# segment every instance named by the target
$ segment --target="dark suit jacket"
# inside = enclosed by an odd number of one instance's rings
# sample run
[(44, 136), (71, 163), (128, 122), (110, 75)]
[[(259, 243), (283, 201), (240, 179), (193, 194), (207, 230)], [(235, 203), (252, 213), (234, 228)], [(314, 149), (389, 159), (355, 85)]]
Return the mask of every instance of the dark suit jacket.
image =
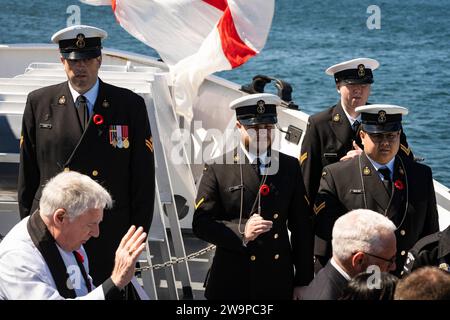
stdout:
[[(217, 246), (207, 282), (205, 296), (209, 299), (292, 299), (293, 287), (308, 284), (313, 276), (313, 250), (312, 213), (308, 204), (297, 159), (280, 153), (278, 160), (274, 154), (271, 162), (279, 161), (279, 169), (277, 174), (268, 176), (266, 183), (270, 189), (269, 195), (261, 197), (261, 214), (264, 219), (273, 221), (272, 229), (250, 242), (244, 248), (241, 234), (239, 230), (243, 231), (258, 193), (261, 177), (251, 164), (243, 164), (243, 219), (239, 228), (240, 206), (241, 201), (239, 185), (241, 185), (240, 164), (214, 164), (206, 166), (198, 191), (196, 209), (193, 219), (193, 231), (200, 238)], [(233, 159), (233, 155), (227, 154), (221, 163), (226, 163), (224, 159)], [(291, 232), (291, 242), (289, 241), (288, 228)], [(294, 275), (294, 265), (297, 270)]]
[(317, 274), (314, 279), (310, 284), (304, 291), (302, 296), (302, 300), (338, 300), (342, 295), (344, 290), (348, 283), (348, 280), (339, 273), (329, 261)]
[[(340, 102), (320, 113), (309, 116), (307, 129), (302, 143), (300, 160), (306, 189), (311, 203), (314, 203), (319, 186), (322, 169), (327, 165), (338, 162), (348, 151), (353, 150), (353, 140), (360, 144), (360, 138), (353, 131)], [(399, 150), (400, 155), (413, 159), (413, 155), (406, 140), (406, 137), (402, 130), (401, 139), (401, 146)]]
[[(91, 268), (91, 274), (96, 284), (100, 284), (110, 276), (113, 265), (115, 252), (121, 239), (131, 224), (144, 227), (145, 231), (149, 229), (153, 213), (155, 180), (153, 151), (150, 143), (151, 133), (145, 103), (141, 97), (126, 89), (113, 86), (100, 81), (99, 91), (93, 113), (103, 116), (103, 124), (94, 124), (92, 115), (86, 130), (83, 132), (67, 82), (39, 89), (30, 93), (28, 97), (23, 117), (21, 144), (21, 159), (19, 172), (18, 197), (21, 219), (37, 209), (43, 186), (52, 177), (64, 170), (73, 170), (90, 176), (106, 188), (111, 194), (114, 201), (113, 209), (105, 212), (100, 228), (100, 238), (89, 240), (84, 249), (88, 252)], [(113, 147), (110, 143), (110, 125), (128, 126), (128, 148)]]
[(394, 167), (393, 188), (392, 196), (390, 196), (377, 172), (365, 154), (361, 155), (350, 160), (330, 165), (324, 168), (319, 190), (314, 207), (316, 215), (316, 235), (320, 238), (330, 242), (334, 222), (342, 215), (352, 210), (362, 208), (370, 209), (385, 215), (394, 222), (397, 227), (396, 235), (397, 239), (397, 274), (400, 272), (405, 261), (408, 250), (421, 238), (439, 230), (438, 214), (431, 170), (428, 166), (397, 156)]

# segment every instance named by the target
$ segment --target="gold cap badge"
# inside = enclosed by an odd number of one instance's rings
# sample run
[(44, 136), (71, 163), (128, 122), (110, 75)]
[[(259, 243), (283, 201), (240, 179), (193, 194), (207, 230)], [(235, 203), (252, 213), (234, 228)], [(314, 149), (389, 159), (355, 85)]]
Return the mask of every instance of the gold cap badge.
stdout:
[(85, 47), (86, 43), (85, 45), (85, 39), (84, 41), (85, 37), (84, 34), (81, 33), (77, 35), (77, 39), (76, 44), (77, 48), (81, 49)]
[(377, 118), (378, 124), (383, 124), (385, 123), (387, 119), (386, 118), (386, 112), (384, 110), (380, 110), (378, 113), (378, 120)]
[(364, 64), (359, 64), (358, 67), (358, 75), (361, 79), (362, 78), (365, 76), (365, 68)]
[(265, 102), (263, 100), (259, 100), (257, 103), (257, 113), (259, 114), (263, 114), (265, 111)]

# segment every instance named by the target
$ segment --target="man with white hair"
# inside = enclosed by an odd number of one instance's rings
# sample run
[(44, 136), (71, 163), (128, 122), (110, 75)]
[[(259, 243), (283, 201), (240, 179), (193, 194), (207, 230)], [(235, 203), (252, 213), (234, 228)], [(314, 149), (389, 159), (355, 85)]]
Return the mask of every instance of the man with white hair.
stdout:
[(115, 264), (111, 276), (96, 289), (89, 274), (89, 266), (87, 256), (83, 246), (90, 238), (99, 236), (99, 225), (103, 218), (103, 210), (112, 206), (112, 198), (105, 189), (89, 177), (76, 172), (63, 172), (51, 179), (43, 190), (38, 210), (18, 223), (6, 236), (0, 244), (0, 299), (40, 299), (44, 300), (55, 299), (119, 299), (123, 297), (122, 290), (132, 279), (137, 259), (145, 247), (146, 234), (141, 227), (132, 226), (122, 239), (115, 255)]
[(349, 280), (358, 274), (367, 270), (369, 266), (378, 266), (380, 272), (387, 272), (395, 269), (396, 247), (395, 226), (388, 218), (376, 212), (365, 209), (359, 209), (350, 212), (342, 216), (335, 222), (332, 234), (332, 240), (333, 256), (324, 268), (320, 270), (312, 282), (304, 291), (302, 297), (305, 300), (337, 300), (341, 295)]

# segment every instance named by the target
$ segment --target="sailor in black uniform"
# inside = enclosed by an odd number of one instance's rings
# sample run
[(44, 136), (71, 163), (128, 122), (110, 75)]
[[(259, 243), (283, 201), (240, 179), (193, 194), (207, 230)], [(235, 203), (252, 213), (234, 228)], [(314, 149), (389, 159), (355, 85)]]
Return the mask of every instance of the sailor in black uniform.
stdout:
[(400, 144), (401, 123), (402, 115), (408, 113), (406, 108), (390, 105), (370, 105), (356, 108), (361, 114), (362, 125), (360, 135), (364, 148), (364, 152), (350, 160), (329, 165), (323, 169), (319, 190), (313, 210), (316, 214), (316, 236), (328, 242), (327, 255), (329, 257), (329, 242), (333, 225), (337, 218), (348, 211), (360, 208), (370, 209), (385, 215), (393, 221), (396, 226), (397, 246), (396, 275), (401, 272), (406, 258), (406, 254), (420, 238), (435, 232), (439, 230), (437, 209), (431, 169), (427, 166), (397, 155)]
[[(277, 118), (276, 108), (282, 102), (278, 96), (264, 93), (246, 96), (233, 101), (230, 106), (236, 111), (237, 120), (236, 125), (240, 133), (240, 144), (235, 150), (215, 160), (213, 164), (205, 166), (196, 201), (196, 208), (193, 219), (193, 232), (200, 238), (217, 246), (214, 258), (206, 282), (206, 299), (285, 299), (300, 298), (301, 287), (307, 285), (313, 279), (313, 245), (312, 216), (302, 179), (301, 170), (297, 159), (271, 149), (272, 136)], [(288, 229), (292, 233), (289, 238)]]
[(404, 268), (404, 273), (409, 273), (418, 268), (425, 266), (435, 266), (445, 271), (450, 272), (450, 225), (446, 229), (427, 236), (419, 240), (412, 249), (408, 252), (408, 256)]
[(99, 285), (108, 278), (114, 265), (115, 251), (122, 237), (131, 225), (142, 226), (145, 232), (149, 230), (153, 214), (155, 183), (153, 147), (149, 122), (144, 100), (130, 90), (110, 85), (99, 79), (98, 74), (102, 60), (101, 51), (102, 45), (101, 40), (107, 36), (106, 31), (90, 26), (78, 25), (62, 29), (53, 35), (52, 41), (58, 43), (62, 63), (69, 81), (35, 90), (29, 94), (23, 115), (18, 188), (18, 204), (21, 218), (31, 215), (38, 207), (43, 187), (48, 180), (62, 171), (77, 171), (93, 178), (110, 192), (114, 201), (114, 207), (106, 213), (100, 227), (100, 237), (89, 240), (85, 247), (90, 259), (94, 281)]

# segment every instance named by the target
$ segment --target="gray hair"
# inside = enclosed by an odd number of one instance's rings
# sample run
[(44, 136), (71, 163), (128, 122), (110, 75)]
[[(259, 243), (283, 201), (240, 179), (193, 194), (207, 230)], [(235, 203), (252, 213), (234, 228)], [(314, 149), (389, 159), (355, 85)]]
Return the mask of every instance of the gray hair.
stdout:
[(60, 173), (47, 182), (43, 190), (39, 205), (41, 214), (50, 217), (58, 209), (65, 209), (70, 219), (73, 219), (89, 209), (103, 209), (112, 207), (112, 199), (109, 193), (103, 187), (88, 176), (74, 171)]
[(332, 242), (333, 254), (339, 261), (344, 261), (350, 258), (354, 253), (359, 251), (368, 252), (378, 251), (385, 246), (386, 236), (390, 233), (395, 236), (396, 227), (388, 218), (379, 213), (365, 209), (356, 209), (342, 216), (335, 222), (332, 233)]

